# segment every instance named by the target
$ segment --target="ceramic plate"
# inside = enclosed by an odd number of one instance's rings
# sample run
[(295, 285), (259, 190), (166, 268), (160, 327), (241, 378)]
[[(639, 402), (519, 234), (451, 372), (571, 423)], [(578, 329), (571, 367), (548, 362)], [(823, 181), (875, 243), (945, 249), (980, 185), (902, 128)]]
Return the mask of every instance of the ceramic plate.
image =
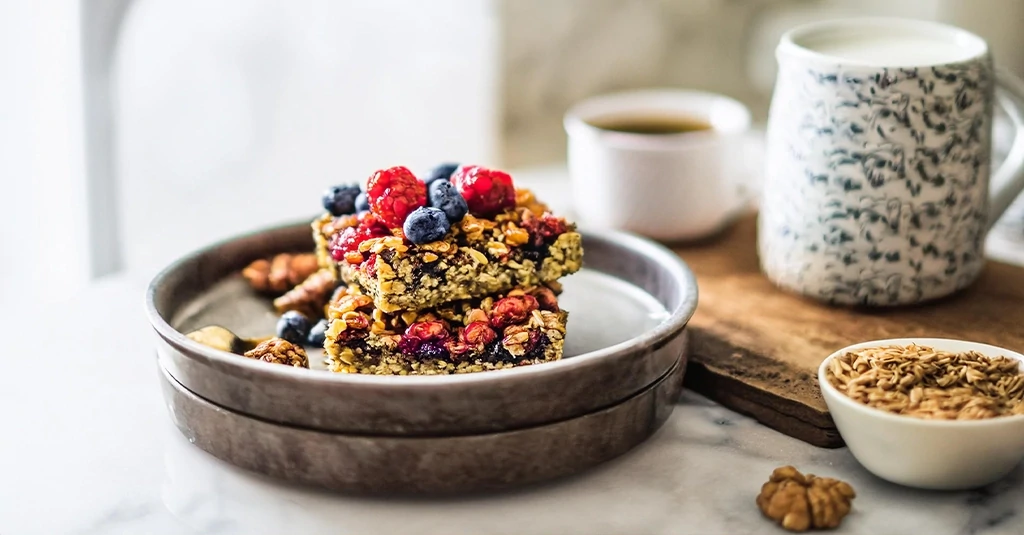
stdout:
[(369, 376), (326, 372), (318, 353), (311, 354), (311, 369), (298, 369), (255, 361), (202, 346), (181, 334), (211, 324), (222, 325), (245, 337), (272, 335), (276, 317), (267, 300), (252, 293), (237, 273), (252, 260), (287, 251), (311, 251), (310, 226), (302, 224), (268, 230), (226, 241), (182, 259), (155, 278), (148, 292), (147, 309), (158, 338), (157, 349), (161, 364), (180, 385), (219, 406), (272, 422), (332, 432), (409, 436), (466, 435), (523, 428), (573, 418), (611, 406), (638, 393), (666, 374), (685, 354), (684, 326), (696, 308), (697, 290), (693, 274), (675, 254), (649, 241), (619, 233), (584, 233), (585, 261), (584, 270), (565, 279), (560, 304), (569, 311), (565, 355), (561, 361), (505, 370), (449, 376)]

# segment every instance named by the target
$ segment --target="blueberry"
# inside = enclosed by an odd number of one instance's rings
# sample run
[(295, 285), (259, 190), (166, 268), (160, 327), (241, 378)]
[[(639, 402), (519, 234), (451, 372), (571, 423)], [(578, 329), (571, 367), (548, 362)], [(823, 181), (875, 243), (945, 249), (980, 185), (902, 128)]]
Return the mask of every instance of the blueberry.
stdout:
[(459, 166), (457, 163), (443, 163), (432, 169), (423, 180), (427, 185), (439, 180), (447, 181)]
[(326, 319), (321, 319), (311, 328), (307, 336), (307, 344), (316, 347), (322, 347), (324, 344), (326, 336), (326, 331), (328, 327), (328, 323)]
[(339, 216), (356, 213), (356, 197), (361, 194), (360, 189), (358, 185), (343, 185), (341, 186), (335, 186), (329, 189), (323, 194), (322, 201), (323, 207), (334, 216)]
[(276, 326), (276, 330), (277, 336), (295, 344), (300, 345), (304, 344), (310, 332), (311, 325), (309, 319), (301, 313), (296, 311), (287, 311), (279, 319)]
[(454, 185), (447, 181), (442, 180), (438, 180), (430, 184), (429, 189), (429, 193), (430, 205), (443, 211), (451, 223), (461, 221), (468, 211), (467, 203), (464, 197), (459, 192)]
[(355, 199), (354, 203), (355, 211), (358, 213), (364, 212), (369, 210), (369, 204), (367, 196), (365, 192), (361, 192)]
[(449, 229), (450, 225), (445, 213), (436, 208), (428, 207), (420, 207), (411, 213), (404, 222), (403, 229), (406, 236), (412, 243), (421, 244), (436, 241), (445, 236)]

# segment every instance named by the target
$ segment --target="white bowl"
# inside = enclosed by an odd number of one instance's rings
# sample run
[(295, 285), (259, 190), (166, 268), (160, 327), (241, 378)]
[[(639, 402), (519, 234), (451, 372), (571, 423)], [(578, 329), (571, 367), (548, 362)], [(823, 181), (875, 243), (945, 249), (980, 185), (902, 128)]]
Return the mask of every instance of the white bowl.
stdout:
[(818, 378), (822, 393), (838, 430), (854, 457), (868, 470), (879, 477), (897, 484), (926, 489), (948, 490), (974, 488), (996, 481), (1011, 472), (1024, 458), (1024, 414), (968, 421), (930, 420), (892, 414), (854, 401), (831, 385), (826, 376), (830, 360), (848, 351), (880, 346), (915, 344), (953, 352), (975, 351), (990, 357), (1003, 356), (1016, 359), (1024, 363), (1024, 355), (995, 346), (965, 341), (931, 338), (904, 338), (873, 341), (848, 346), (827, 357), (819, 367)]

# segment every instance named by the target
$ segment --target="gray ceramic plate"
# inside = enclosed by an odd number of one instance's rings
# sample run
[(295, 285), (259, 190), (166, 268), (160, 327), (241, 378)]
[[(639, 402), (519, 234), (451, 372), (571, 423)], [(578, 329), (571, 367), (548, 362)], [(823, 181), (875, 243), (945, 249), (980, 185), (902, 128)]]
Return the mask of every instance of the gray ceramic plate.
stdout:
[(678, 362), (664, 377), (629, 398), (604, 409), (562, 421), (506, 432), (448, 437), (406, 437), (357, 435), (323, 432), (270, 423), (217, 406), (195, 395), (162, 370), (162, 386), (172, 420), (188, 440), (216, 457), (248, 470), (298, 483), (347, 492), (420, 494), (461, 493), (500, 489), (569, 475), (616, 457), (643, 441), (664, 423), (672, 411), (682, 386), (684, 363)]
[(309, 225), (301, 224), (268, 230), (218, 244), (181, 260), (156, 277), (148, 291), (147, 308), (152, 325), (159, 336), (157, 346), (160, 361), (174, 379), (199, 396), (225, 408), (272, 422), (334, 432), (406, 436), (468, 435), (528, 427), (575, 417), (614, 405), (648, 387), (685, 356), (684, 327), (697, 306), (697, 287), (692, 273), (672, 252), (640, 238), (614, 233), (584, 233), (585, 267), (581, 272), (565, 279), (561, 305), (570, 312), (565, 354), (562, 361), (514, 369), (452, 376), (362, 376), (273, 365), (214, 350), (186, 338), (182, 333), (209, 324), (220, 324), (245, 337), (271, 335), (275, 318), (267, 301), (253, 295), (236, 273), (250, 261), (280, 252), (312, 249)]

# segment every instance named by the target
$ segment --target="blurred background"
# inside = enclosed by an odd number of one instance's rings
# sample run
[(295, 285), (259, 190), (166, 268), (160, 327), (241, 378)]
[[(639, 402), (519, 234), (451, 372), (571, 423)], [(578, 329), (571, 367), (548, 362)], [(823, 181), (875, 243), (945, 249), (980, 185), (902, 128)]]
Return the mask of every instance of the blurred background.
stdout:
[[(6, 302), (54, 299), (92, 281), (119, 274), (147, 279), (176, 257), (204, 244), (269, 224), (307, 218), (318, 210), (319, 193), (330, 184), (361, 180), (376, 168), (400, 164), (419, 170), (445, 160), (480, 163), (517, 170), (558, 170), (565, 160), (561, 116), (574, 101), (611, 90), (656, 86), (696, 88), (724, 93), (750, 104), (758, 121), (764, 120), (775, 74), (774, 46), (782, 32), (799, 23), (844, 16), (887, 15), (947, 21), (988, 38), (999, 64), (1024, 75), (1024, 0), (534, 0), (0, 0), (0, 178), (3, 182), (1, 293)], [(1019, 206), (1003, 221), (1001, 236), (1024, 236), (1024, 207)]]

